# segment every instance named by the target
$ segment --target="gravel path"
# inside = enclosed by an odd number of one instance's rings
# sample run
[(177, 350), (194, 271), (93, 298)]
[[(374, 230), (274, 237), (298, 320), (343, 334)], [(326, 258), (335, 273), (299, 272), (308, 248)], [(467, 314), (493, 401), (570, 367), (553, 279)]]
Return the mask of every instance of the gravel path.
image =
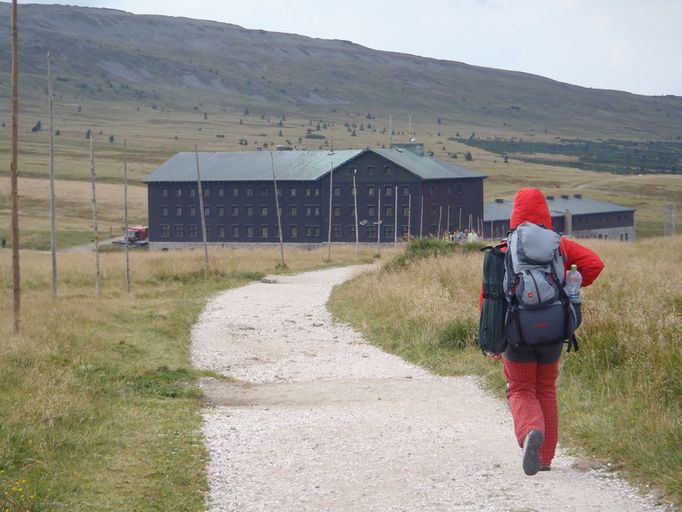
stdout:
[(238, 379), (233, 384), (205, 378), (201, 383), (209, 403), (204, 414), (204, 432), (209, 453), (210, 510), (221, 511), (591, 511), (645, 511), (666, 509), (650, 497), (642, 497), (613, 473), (600, 470), (577, 470), (575, 460), (560, 452), (551, 471), (527, 478), (521, 470), (520, 452), (513, 437), (511, 419), (505, 404), (483, 392), (475, 378), (440, 378), (367, 344), (357, 332), (344, 325), (333, 324), (325, 307), (331, 288), (367, 268), (345, 267), (275, 278), (273, 283), (257, 283), (223, 293), (209, 303), (193, 330), (193, 362), (197, 367), (217, 371)]

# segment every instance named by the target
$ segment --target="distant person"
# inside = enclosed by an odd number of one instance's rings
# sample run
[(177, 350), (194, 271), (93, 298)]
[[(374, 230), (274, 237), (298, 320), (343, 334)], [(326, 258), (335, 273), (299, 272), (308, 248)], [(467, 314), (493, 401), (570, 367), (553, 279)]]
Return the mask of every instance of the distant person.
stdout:
[[(504, 371), (507, 381), (507, 393), (513, 418), (515, 434), (518, 444), (524, 449), (523, 469), (530, 476), (538, 471), (550, 471), (558, 440), (558, 418), (556, 392), (556, 382), (559, 372), (559, 361), (563, 348), (563, 341), (550, 344), (538, 345), (521, 344), (517, 349), (509, 343), (503, 354), (487, 354), (495, 360), (503, 359)], [(552, 229), (551, 217), (545, 197), (539, 189), (519, 189), (514, 200), (510, 220), (510, 229), (515, 230), (521, 223), (528, 222)], [(598, 255), (591, 250), (568, 238), (560, 237), (559, 248), (566, 271), (574, 263), (582, 276), (582, 286), (588, 286), (598, 277), (604, 266)]]
[(3, 237), (0, 243), (1, 247), (1, 248), (5, 249), (7, 244), (5, 237), (4, 239)]

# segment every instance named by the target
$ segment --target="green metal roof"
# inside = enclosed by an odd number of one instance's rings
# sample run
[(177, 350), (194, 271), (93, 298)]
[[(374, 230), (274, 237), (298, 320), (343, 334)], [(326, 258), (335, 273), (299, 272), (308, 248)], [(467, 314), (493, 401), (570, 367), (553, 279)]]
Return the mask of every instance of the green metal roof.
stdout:
[[(202, 181), (257, 181), (272, 180), (272, 170), (273, 162), (277, 180), (286, 181), (301, 181), (316, 180), (328, 172), (362, 153), (362, 150), (342, 150), (331, 152), (326, 151), (267, 151), (199, 153), (199, 164)], [(183, 152), (177, 154), (159, 167), (142, 181), (149, 183), (196, 181), (197, 177), (195, 153)]]
[(476, 171), (457, 165), (448, 164), (431, 157), (418, 155), (406, 149), (398, 148), (392, 148), (388, 149), (373, 149), (373, 151), (378, 154), (424, 179), (442, 179), (465, 178), (483, 178), (485, 175)]
[[(636, 209), (615, 204), (583, 197), (580, 193), (577, 198), (576, 195), (563, 197), (562, 196), (548, 196), (547, 202), (550, 210), (551, 217), (563, 216), (568, 209), (574, 215), (580, 215), (601, 213), (624, 212), (634, 211)], [(484, 221), (508, 221), (512, 210), (513, 202), (508, 200), (504, 200), (501, 202), (490, 202), (484, 204)]]
[[(284, 181), (313, 181), (319, 179), (331, 170), (332, 166), (336, 169), (367, 151), (372, 151), (406, 169), (422, 179), (483, 178), (484, 174), (459, 166), (446, 164), (428, 156), (420, 156), (406, 150), (393, 148), (387, 149), (324, 151), (310, 151), (304, 150), (280, 151), (222, 152), (198, 153), (202, 181), (256, 181), (271, 180), (273, 161), (277, 180)], [(195, 153), (183, 152), (177, 154), (159, 167), (143, 180), (148, 183), (197, 181)]]

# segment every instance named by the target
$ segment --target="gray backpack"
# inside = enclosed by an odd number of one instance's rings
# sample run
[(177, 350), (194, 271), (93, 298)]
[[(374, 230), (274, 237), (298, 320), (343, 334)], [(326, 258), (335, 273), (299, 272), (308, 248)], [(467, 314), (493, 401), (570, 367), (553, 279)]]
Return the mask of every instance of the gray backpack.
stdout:
[(564, 289), (565, 283), (564, 263), (560, 251), (560, 235), (551, 230), (535, 224), (527, 222), (519, 225), (508, 238), (508, 247), (505, 257), (505, 267), (504, 290), (508, 304), (505, 322), (507, 343), (512, 346), (549, 344), (564, 341), (569, 343), (568, 350), (578, 350), (578, 346), (575, 331), (581, 322), (580, 305), (571, 303)]

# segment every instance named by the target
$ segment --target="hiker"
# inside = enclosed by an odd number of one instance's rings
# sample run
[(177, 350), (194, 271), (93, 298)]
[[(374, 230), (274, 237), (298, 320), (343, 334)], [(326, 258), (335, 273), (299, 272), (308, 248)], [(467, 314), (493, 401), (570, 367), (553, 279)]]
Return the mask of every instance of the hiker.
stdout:
[[(550, 470), (558, 439), (558, 419), (556, 393), (556, 382), (559, 371), (559, 361), (563, 348), (563, 341), (549, 344), (515, 346), (509, 343), (503, 354), (487, 354), (494, 359), (502, 359), (507, 383), (507, 393), (513, 418), (516, 439), (523, 450), (523, 468), (527, 475)], [(515, 230), (521, 223), (528, 222), (552, 229), (551, 217), (545, 197), (539, 189), (519, 189), (514, 200), (510, 220), (510, 229)], [(597, 277), (605, 266), (598, 255), (591, 250), (572, 240), (560, 237), (559, 250), (563, 260), (564, 272), (574, 263), (582, 276), (582, 286), (589, 286)]]

